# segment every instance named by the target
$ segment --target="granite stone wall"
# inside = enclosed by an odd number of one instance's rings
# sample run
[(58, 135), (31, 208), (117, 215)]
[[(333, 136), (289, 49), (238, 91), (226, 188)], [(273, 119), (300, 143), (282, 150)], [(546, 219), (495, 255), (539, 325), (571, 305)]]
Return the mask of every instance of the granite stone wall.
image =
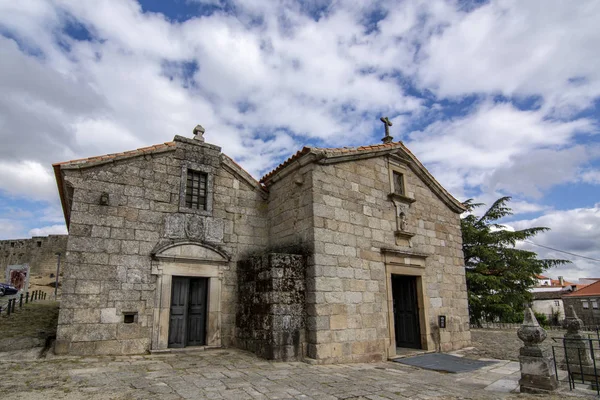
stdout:
[[(466, 286), (463, 262), (459, 215), (449, 209), (408, 166), (405, 171), (407, 195), (415, 200), (408, 212), (406, 230), (415, 233), (409, 243), (397, 245), (395, 236), (397, 211), (387, 195), (391, 194), (389, 160), (385, 157), (324, 165), (315, 165), (312, 174), (314, 226), (314, 253), (307, 272), (307, 295), (308, 357), (326, 362), (375, 361), (386, 357), (390, 340), (387, 296), (386, 269), (382, 249), (388, 248), (427, 254), (424, 276), (424, 299), (430, 318), (425, 322), (431, 333), (426, 342), (435, 344), (444, 351), (466, 346), (470, 341)], [(440, 332), (437, 328), (438, 315), (447, 315), (448, 327)]]
[(51, 235), (47, 236), (35, 236), (29, 239), (18, 239), (4, 240), (0, 241), (0, 271), (2, 271), (2, 278), (3, 280), (7, 265), (16, 265), (29, 264), (31, 275), (39, 275), (48, 276), (53, 273), (56, 273), (57, 261), (56, 253), (59, 252), (64, 255), (66, 253), (67, 241), (67, 235)]
[[(569, 312), (569, 307), (572, 305), (577, 315), (583, 322), (586, 327), (596, 327), (600, 326), (600, 309), (597, 307), (600, 303), (600, 296), (580, 297), (573, 297), (567, 296), (563, 297), (564, 305), (567, 314), (566, 317), (570, 317)], [(595, 299), (596, 307), (595, 309), (592, 303)], [(584, 302), (587, 302), (587, 308), (583, 307)], [(563, 314), (562, 318), (565, 318)]]
[(237, 321), (238, 347), (251, 351), (266, 359), (290, 361), (303, 359), (305, 338), (305, 267), (304, 256), (297, 255), (269, 253), (261, 256), (256, 256), (238, 262), (239, 291)]
[[(265, 192), (256, 185), (252, 185), (218, 147), (181, 137), (175, 137), (175, 147), (164, 152), (144, 155), (85, 168), (63, 168), (66, 183), (73, 190), (67, 255), (64, 270), (63, 291), (55, 351), (59, 353), (82, 354), (119, 354), (142, 353), (150, 349), (157, 275), (152, 275), (152, 251), (159, 246), (183, 240), (205, 242), (229, 255), (230, 262), (219, 266), (222, 276), (221, 301), (221, 339), (224, 346), (234, 345), (237, 280), (236, 263), (239, 256), (265, 249), (268, 241)], [(199, 213), (181, 206), (182, 166), (196, 166), (207, 171), (214, 184), (208, 189), (212, 199), (211, 211)], [(178, 217), (186, 221), (183, 237), (168, 229), (167, 219)], [(129, 312), (138, 313), (134, 324), (125, 324), (122, 316)], [(99, 204), (102, 193), (108, 193), (108, 205)]]

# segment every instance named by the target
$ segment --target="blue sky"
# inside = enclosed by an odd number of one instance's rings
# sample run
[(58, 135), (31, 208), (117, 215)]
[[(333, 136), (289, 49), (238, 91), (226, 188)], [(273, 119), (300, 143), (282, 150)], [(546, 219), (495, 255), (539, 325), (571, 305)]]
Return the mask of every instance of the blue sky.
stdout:
[[(534, 239), (540, 244), (600, 259), (600, 55), (596, 48), (599, 41), (600, 4), (595, 1), (564, 2), (560, 1), (338, 1), (184, 0), (168, 1), (100, 0), (33, 0), (26, 2), (0, 2), (0, 90), (0, 239), (65, 232), (51, 166), (53, 162), (131, 149), (171, 140), (175, 134), (189, 135), (198, 122), (207, 129), (206, 139), (216, 144), (258, 178), (304, 145), (336, 147), (378, 143), (384, 132), (378, 117), (386, 115), (393, 121), (392, 136), (404, 141), (444, 186), (461, 201), (472, 197), (489, 205), (499, 196), (512, 195), (515, 215), (505, 221), (510, 227), (547, 226), (553, 230)], [(565, 256), (575, 262), (548, 274), (575, 278), (600, 274), (599, 263)], [(565, 255), (524, 244), (546, 258)]]

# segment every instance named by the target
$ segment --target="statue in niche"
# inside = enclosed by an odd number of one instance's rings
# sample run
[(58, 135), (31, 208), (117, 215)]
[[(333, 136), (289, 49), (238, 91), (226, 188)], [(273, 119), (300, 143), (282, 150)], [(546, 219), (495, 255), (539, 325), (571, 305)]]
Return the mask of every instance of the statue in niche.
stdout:
[(399, 217), (399, 229), (402, 231), (407, 231), (407, 228), (408, 224), (406, 215), (404, 212), (400, 212)]

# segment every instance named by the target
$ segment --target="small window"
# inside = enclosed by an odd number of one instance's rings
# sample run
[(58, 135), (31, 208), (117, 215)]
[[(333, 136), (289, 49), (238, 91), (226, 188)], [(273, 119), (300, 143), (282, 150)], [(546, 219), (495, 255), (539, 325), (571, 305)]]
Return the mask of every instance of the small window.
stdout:
[(124, 312), (123, 314), (124, 318), (123, 322), (126, 324), (130, 324), (135, 322), (137, 314), (137, 312)]
[(559, 306), (560, 304), (558, 300), (555, 300), (554, 303), (555, 306)]
[(15, 246), (15, 242), (11, 242), (10, 245), (13, 249)]
[(589, 305), (588, 301), (582, 301), (582, 305), (583, 309), (589, 309)]
[(404, 176), (400, 173), (395, 171), (394, 170), (393, 175), (394, 193), (400, 195), (404, 196), (405, 195)]
[(186, 196), (186, 207), (197, 209), (206, 210), (207, 181), (207, 174), (202, 172), (194, 171), (188, 169), (187, 175)]
[(592, 300), (592, 308), (594, 309), (598, 309), (598, 301), (596, 300)]
[(37, 247), (40, 248), (38, 247), (42, 247), (42, 242), (40, 241), (37, 242)]

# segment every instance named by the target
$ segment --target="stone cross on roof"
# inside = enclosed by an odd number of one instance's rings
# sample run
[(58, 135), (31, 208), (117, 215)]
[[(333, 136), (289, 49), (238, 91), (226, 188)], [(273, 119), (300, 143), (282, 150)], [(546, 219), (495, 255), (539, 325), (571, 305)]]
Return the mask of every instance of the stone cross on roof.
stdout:
[(194, 139), (200, 141), (200, 142), (204, 142), (203, 134), (205, 133), (205, 129), (200, 125), (198, 125), (194, 128), (193, 132), (194, 136), (195, 134)]
[(383, 139), (382, 137), (382, 142), (385, 144), (389, 143), (393, 141), (393, 137), (389, 135), (389, 127), (393, 125), (391, 121), (390, 121), (388, 117), (381, 117), (380, 120), (384, 123), (385, 131), (385, 135)]

